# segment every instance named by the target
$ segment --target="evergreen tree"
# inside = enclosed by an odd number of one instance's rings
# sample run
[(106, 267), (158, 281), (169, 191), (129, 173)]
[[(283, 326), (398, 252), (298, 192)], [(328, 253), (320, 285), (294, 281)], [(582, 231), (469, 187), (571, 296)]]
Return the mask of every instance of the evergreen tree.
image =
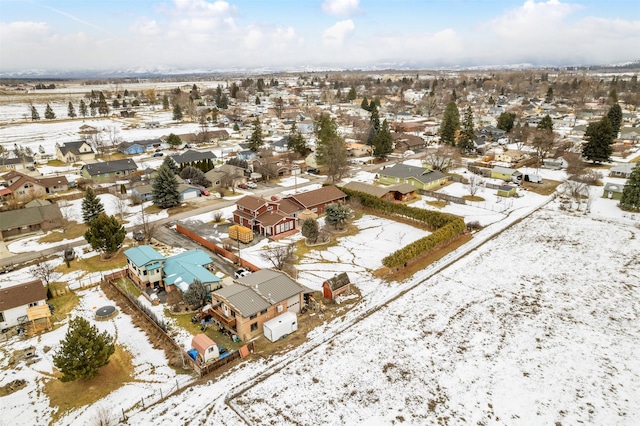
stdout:
[(460, 116), (458, 108), (454, 101), (448, 103), (445, 109), (439, 132), (441, 142), (455, 147), (455, 139), (456, 133), (460, 128)]
[(185, 180), (189, 180), (193, 185), (201, 186), (206, 188), (210, 186), (211, 182), (205, 177), (205, 174), (202, 169), (206, 168), (206, 164), (200, 163), (197, 167), (189, 166), (185, 167), (180, 173), (180, 177)]
[(97, 105), (96, 103), (92, 101), (90, 104), (90, 115), (93, 117), (95, 117), (97, 113)]
[(236, 121), (235, 123), (234, 121), (233, 130), (237, 132), (238, 131), (240, 130), (239, 127), (238, 123)]
[(261, 102), (259, 96), (256, 96), (255, 101), (255, 105), (261, 105)]
[(68, 117), (73, 118), (75, 118), (77, 115), (75, 111), (75, 109), (72, 103), (73, 102), (69, 102), (68, 105)]
[(109, 358), (115, 351), (113, 339), (106, 331), (101, 333), (96, 326), (92, 325), (85, 319), (81, 317), (76, 317), (70, 321), (68, 330), (57, 351), (53, 357), (53, 363), (63, 374), (61, 381), (66, 382), (78, 379), (87, 379), (97, 376), (99, 368), (109, 363)]
[(604, 116), (600, 121), (590, 123), (587, 128), (585, 134), (586, 141), (582, 147), (582, 153), (583, 157), (592, 162), (606, 162), (610, 161), (610, 157), (613, 152), (612, 145), (613, 141), (611, 124), (607, 116)]
[(382, 124), (379, 131), (373, 141), (373, 155), (378, 158), (386, 158), (393, 150), (393, 139), (389, 127), (388, 121), (385, 119)]
[(473, 151), (474, 147), (475, 133), (473, 119), (473, 114), (470, 106), (468, 106), (466, 111), (464, 117), (458, 141), (458, 147), (462, 153), (469, 153)]
[(115, 109), (120, 108), (120, 101), (118, 99), (114, 99), (112, 103), (112, 107)]
[(56, 118), (56, 116), (49, 103), (47, 103), (44, 115), (46, 120), (51, 120)]
[(326, 114), (321, 114), (315, 121), (315, 130), (317, 139), (315, 156), (318, 164), (327, 168), (327, 174), (333, 182), (340, 180), (348, 169), (348, 158), (346, 146), (343, 139), (337, 132), (337, 123)]
[(355, 101), (357, 97), (357, 93), (355, 87), (352, 86), (349, 91), (347, 96), (347, 100), (351, 101), (351, 102)]
[(640, 163), (637, 163), (633, 169), (631, 174), (624, 187), (620, 202), (620, 206), (623, 210), (632, 211), (640, 211)]
[(117, 252), (122, 246), (126, 233), (124, 226), (118, 220), (115, 216), (109, 216), (103, 212), (98, 215), (98, 217), (89, 222), (89, 227), (84, 236), (85, 239), (95, 251), (104, 253), (105, 257), (110, 258), (112, 254)]
[(178, 182), (172, 170), (167, 166), (163, 164), (157, 171), (157, 175), (152, 184), (153, 203), (161, 208), (169, 208), (178, 205), (180, 201), (180, 195), (178, 191)]
[(375, 139), (377, 135), (380, 130), (380, 122), (378, 110), (376, 105), (373, 101), (370, 107), (370, 121), (369, 134), (367, 140), (367, 145), (373, 145)]
[(297, 127), (295, 123), (293, 123), (288, 138), (287, 145), (288, 149), (293, 151), (303, 156), (307, 155), (309, 150), (307, 146), (306, 141), (304, 137)]
[(607, 116), (611, 122), (613, 139), (617, 139), (620, 129), (623, 117), (622, 110), (619, 104), (615, 103), (616, 104), (612, 105), (607, 114)]
[(88, 112), (86, 102), (85, 104), (84, 100), (81, 100), (79, 106), (79, 112), (80, 114), (83, 118), (87, 116)]
[(173, 108), (173, 114), (172, 116), (173, 120), (177, 121), (181, 121), (183, 119), (183, 115), (182, 110), (179, 104), (176, 102)]
[(162, 107), (165, 111), (166, 110), (170, 109), (170, 105), (169, 98), (167, 94), (164, 94), (162, 98)]
[(181, 145), (182, 141), (179, 136), (175, 135), (174, 133), (170, 133), (165, 140), (165, 141), (170, 147), (175, 149), (176, 148), (180, 145)]
[(301, 234), (305, 237), (312, 243), (316, 243), (319, 233), (319, 228), (317, 220), (313, 218), (308, 218), (303, 221), (301, 232)]
[(40, 116), (38, 112), (35, 107), (36, 106), (31, 105), (30, 109), (32, 121), (36, 121), (40, 120)]
[(250, 137), (248, 146), (250, 150), (254, 152), (258, 152), (261, 147), (262, 147), (264, 143), (262, 133), (261, 124), (257, 117), (253, 124), (253, 129)]
[(186, 303), (194, 307), (198, 308), (204, 305), (206, 300), (210, 295), (205, 285), (199, 280), (195, 279), (189, 286), (186, 292), (183, 294), (183, 298)]
[(346, 224), (348, 219), (351, 212), (348, 206), (342, 203), (331, 203), (326, 206), (325, 215), (326, 213), (325, 222), (328, 224), (334, 226), (337, 230), (342, 230)]
[(104, 95), (101, 91), (99, 95), (98, 108), (98, 113), (103, 116), (105, 116), (109, 114), (109, 108)]
[(503, 130), (508, 133), (513, 129), (515, 121), (516, 116), (514, 113), (504, 112), (498, 117), (497, 124), (497, 128)]
[(361, 103), (361, 108), (367, 111), (370, 111), (370, 108), (369, 103), (365, 95)]
[(83, 199), (81, 207), (83, 219), (86, 224), (88, 224), (95, 219), (102, 213), (104, 212), (104, 207), (101, 201), (95, 194), (92, 188), (88, 186), (84, 199)]
[(538, 122), (537, 128), (543, 130), (553, 131), (553, 122), (550, 116), (547, 113), (542, 119), (539, 123)]
[(220, 99), (219, 103), (217, 103), (218, 108), (227, 110), (229, 105), (229, 100), (226, 94), (227, 93), (223, 93)]

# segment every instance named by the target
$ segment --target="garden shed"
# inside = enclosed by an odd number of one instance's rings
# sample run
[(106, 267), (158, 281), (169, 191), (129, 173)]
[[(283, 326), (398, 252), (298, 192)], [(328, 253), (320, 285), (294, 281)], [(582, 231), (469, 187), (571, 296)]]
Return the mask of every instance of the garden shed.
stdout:
[(515, 186), (507, 185), (501, 185), (498, 189), (497, 191), (497, 195), (503, 197), (513, 197), (517, 196), (517, 189)]
[(209, 362), (217, 360), (220, 356), (218, 347), (216, 343), (204, 333), (201, 333), (193, 337), (191, 345), (193, 349), (197, 350), (197, 357), (199, 361), (205, 364)]
[(350, 280), (346, 272), (343, 272), (323, 282), (323, 296), (327, 299), (335, 299), (337, 296), (350, 290)]

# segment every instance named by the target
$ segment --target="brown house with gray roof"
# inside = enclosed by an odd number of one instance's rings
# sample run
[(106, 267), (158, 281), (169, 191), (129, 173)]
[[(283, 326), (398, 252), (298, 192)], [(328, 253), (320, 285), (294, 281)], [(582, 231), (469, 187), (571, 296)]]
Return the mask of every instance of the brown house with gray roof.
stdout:
[(37, 280), (26, 283), (8, 286), (4, 284), (0, 284), (0, 329), (4, 329), (18, 325), (25, 324), (29, 321), (28, 314), (29, 308), (46, 305), (46, 291), (41, 280)]
[(63, 218), (60, 210), (58, 206), (47, 202), (47, 205), (42, 205), (14, 210), (0, 212), (0, 240), (4, 241), (10, 238), (22, 235), (41, 231), (45, 232), (54, 229), (60, 228), (63, 224)]

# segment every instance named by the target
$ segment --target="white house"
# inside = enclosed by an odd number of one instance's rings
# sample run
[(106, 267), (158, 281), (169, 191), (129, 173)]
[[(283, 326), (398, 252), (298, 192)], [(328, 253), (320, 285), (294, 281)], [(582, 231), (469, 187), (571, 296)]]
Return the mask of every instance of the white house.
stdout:
[(0, 329), (4, 329), (28, 322), (28, 309), (37, 306), (46, 305), (46, 291), (41, 280), (38, 280), (10, 286), (0, 285)]

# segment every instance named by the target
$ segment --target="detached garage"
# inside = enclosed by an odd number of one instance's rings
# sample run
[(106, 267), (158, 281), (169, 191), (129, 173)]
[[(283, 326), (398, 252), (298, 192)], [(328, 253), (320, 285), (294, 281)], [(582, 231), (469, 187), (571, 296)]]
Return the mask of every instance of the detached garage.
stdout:
[(177, 189), (180, 195), (180, 200), (183, 201), (199, 197), (201, 193), (200, 189), (196, 187), (184, 184), (180, 184)]

